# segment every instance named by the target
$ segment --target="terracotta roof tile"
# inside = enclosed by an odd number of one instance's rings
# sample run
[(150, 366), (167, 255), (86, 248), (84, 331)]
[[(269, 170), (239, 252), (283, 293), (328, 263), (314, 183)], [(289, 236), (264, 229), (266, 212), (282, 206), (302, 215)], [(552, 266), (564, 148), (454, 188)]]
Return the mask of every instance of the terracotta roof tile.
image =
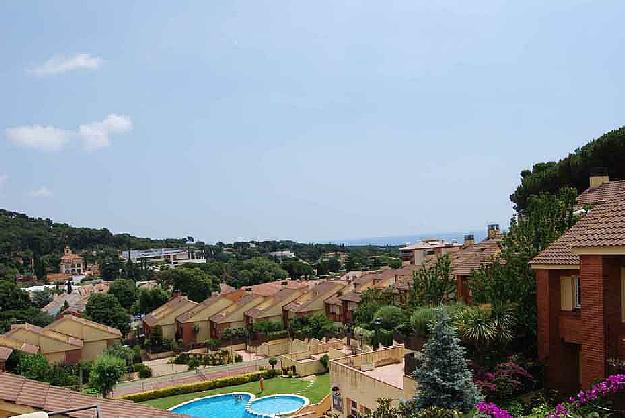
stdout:
[(625, 246), (625, 181), (613, 181), (587, 190), (578, 197), (579, 204), (592, 206), (587, 214), (583, 215), (577, 223), (533, 259), (529, 264), (536, 265), (579, 265), (580, 260), (578, 255), (573, 252), (574, 247), (592, 247)]
[(151, 327), (155, 325), (163, 318), (173, 312), (180, 311), (180, 314), (192, 309), (199, 304), (190, 300), (185, 296), (174, 296), (167, 302), (145, 316), (143, 320), (144, 323)]
[[(84, 406), (100, 405), (103, 417), (130, 418), (184, 417), (185, 416), (128, 401), (98, 398), (72, 391), (66, 388), (52, 386), (48, 384), (35, 381), (7, 373), (0, 373), (0, 400), (49, 412)], [(77, 418), (91, 418), (95, 415), (93, 409), (66, 414), (70, 417)]]

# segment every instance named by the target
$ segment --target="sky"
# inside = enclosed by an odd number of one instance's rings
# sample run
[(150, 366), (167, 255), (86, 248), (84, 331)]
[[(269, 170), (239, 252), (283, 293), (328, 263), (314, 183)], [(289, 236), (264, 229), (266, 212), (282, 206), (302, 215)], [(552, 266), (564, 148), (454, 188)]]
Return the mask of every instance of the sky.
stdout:
[(578, 147), (625, 122), (625, 32), (622, 28), (625, 2), (615, 1), (335, 1), (105, 1), (0, 1), (0, 207), (79, 226), (106, 227), (113, 231), (153, 237), (193, 236), (206, 242), (260, 239), (323, 241), (422, 233), (480, 230), (492, 222), (507, 225), (513, 209), (508, 197), (519, 183), (519, 172), (537, 162), (562, 158)]

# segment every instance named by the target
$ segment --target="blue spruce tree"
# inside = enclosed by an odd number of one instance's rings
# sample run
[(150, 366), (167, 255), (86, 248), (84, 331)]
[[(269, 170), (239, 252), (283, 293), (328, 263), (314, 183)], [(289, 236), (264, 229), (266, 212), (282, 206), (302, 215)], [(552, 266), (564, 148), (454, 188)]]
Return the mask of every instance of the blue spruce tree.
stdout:
[(430, 325), (430, 337), (424, 348), (423, 363), (414, 371), (414, 376), (418, 383), (415, 401), (417, 408), (425, 408), (433, 406), (458, 410), (468, 412), (481, 398), (479, 391), (473, 382), (471, 372), (468, 367), (465, 358), (465, 349), (461, 345), (448, 314), (443, 308), (438, 308), (436, 321)]

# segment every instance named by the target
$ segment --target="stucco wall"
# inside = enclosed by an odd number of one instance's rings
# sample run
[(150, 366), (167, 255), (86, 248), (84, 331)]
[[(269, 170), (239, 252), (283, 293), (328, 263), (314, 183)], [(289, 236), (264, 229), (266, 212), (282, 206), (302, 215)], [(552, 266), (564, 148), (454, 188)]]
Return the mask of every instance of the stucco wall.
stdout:
[(98, 357), (106, 350), (107, 346), (107, 340), (100, 340), (98, 341), (84, 342), (82, 353), (82, 357), (83, 361), (93, 361)]
[(359, 367), (364, 364), (384, 365), (402, 361), (405, 348), (399, 346), (355, 356), (351, 356), (336, 360), (330, 361), (330, 374), (331, 386), (338, 386), (343, 406), (343, 411), (334, 411), (345, 417), (349, 415), (350, 401), (353, 400), (358, 404), (360, 413), (364, 413), (362, 408), (368, 408), (373, 411), (377, 408), (377, 398), (390, 398), (395, 406), (399, 404), (399, 400), (407, 400), (414, 396), (416, 389), (416, 383), (409, 378), (404, 377), (403, 389), (396, 387), (360, 372)]

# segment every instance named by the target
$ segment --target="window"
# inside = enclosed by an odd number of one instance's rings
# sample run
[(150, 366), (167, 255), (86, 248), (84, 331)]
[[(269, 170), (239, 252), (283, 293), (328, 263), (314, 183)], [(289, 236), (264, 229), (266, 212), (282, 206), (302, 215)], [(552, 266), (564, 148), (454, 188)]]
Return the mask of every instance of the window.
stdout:
[(625, 267), (622, 267), (621, 270), (621, 316), (622, 322), (625, 322)]
[(574, 299), (574, 305), (575, 309), (580, 309), (581, 307), (581, 283), (579, 277), (580, 276), (573, 276), (572, 279), (573, 284), (572, 282), (574, 296), (573, 301)]

